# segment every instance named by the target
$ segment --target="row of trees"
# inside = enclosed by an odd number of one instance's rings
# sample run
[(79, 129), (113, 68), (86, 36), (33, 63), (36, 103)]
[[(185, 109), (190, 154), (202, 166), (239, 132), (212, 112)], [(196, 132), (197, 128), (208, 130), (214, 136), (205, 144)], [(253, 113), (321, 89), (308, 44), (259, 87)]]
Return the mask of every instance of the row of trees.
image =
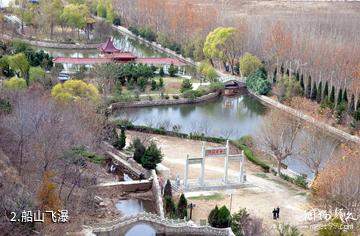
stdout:
[[(66, 28), (72, 29), (73, 34), (76, 29), (80, 38), (80, 30), (86, 30), (88, 39), (91, 28), (88, 28), (95, 23), (95, 20), (91, 18), (91, 14), (100, 16), (105, 18), (108, 22), (113, 23), (115, 17), (111, 1), (107, 0), (78, 0), (70, 1), (66, 4), (60, 0), (41, 0), (39, 4), (33, 3), (31, 1), (23, 0), (19, 0), (17, 5), (12, 8), (14, 13), (21, 19), (21, 32), (25, 34), (25, 24), (31, 26), (36, 36), (40, 33), (47, 35), (52, 39), (55, 34), (57, 27), (61, 27), (63, 34)], [(61, 37), (64, 35), (57, 34)], [(100, 28), (100, 25), (96, 26)]]
[[(356, 43), (360, 37), (360, 32), (356, 25), (359, 16), (352, 12), (348, 15), (338, 11), (333, 11), (331, 5), (326, 6), (330, 10), (325, 14), (319, 14), (310, 9), (306, 8), (304, 13), (284, 13), (280, 16), (277, 10), (268, 15), (246, 15), (240, 19), (233, 15), (226, 15), (227, 11), (231, 12), (232, 5), (238, 4), (233, 1), (225, 1), (211, 3), (206, 5), (198, 4), (191, 0), (166, 2), (162, 0), (138, 1), (118, 0), (115, 4), (116, 9), (128, 25), (146, 25), (156, 32), (160, 32), (183, 46), (199, 41), (203, 46), (205, 42), (204, 54), (218, 66), (224, 67), (235, 73), (238, 59), (247, 51), (263, 59), (265, 68), (269, 73), (269, 77), (279, 75), (281, 64), (291, 77), (297, 73), (302, 76), (306, 85), (311, 76), (311, 91), (315, 82), (318, 86), (322, 80), (323, 87), (328, 80), (329, 88), (335, 87), (335, 97), (341, 89), (346, 89), (350, 100), (353, 93), (357, 104), (359, 90), (359, 65), (360, 61), (359, 54), (359, 45)], [(218, 49), (211, 46), (204, 41), (207, 35), (210, 42), (218, 43)], [(172, 4), (186, 5), (187, 8), (172, 7)], [(213, 31), (219, 25), (228, 25), (232, 27), (219, 28)], [(200, 57), (194, 57), (198, 60), (204, 59), (204, 55)], [(223, 52), (218, 54), (219, 48)], [(212, 17), (207, 16), (211, 13)]]
[(182, 193), (179, 198), (177, 205), (175, 205), (175, 203), (173, 199), (172, 190), (172, 186), (170, 180), (168, 179), (164, 188), (163, 199), (164, 203), (164, 207), (165, 213), (168, 218), (177, 219), (187, 219), (188, 215), (188, 203), (186, 198), (184, 194)]

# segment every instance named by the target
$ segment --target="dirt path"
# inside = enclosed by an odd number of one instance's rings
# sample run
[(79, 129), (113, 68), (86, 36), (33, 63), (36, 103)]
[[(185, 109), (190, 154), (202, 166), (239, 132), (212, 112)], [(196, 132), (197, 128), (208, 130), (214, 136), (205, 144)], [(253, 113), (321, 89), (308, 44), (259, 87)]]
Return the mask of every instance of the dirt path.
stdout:
[[(235, 190), (228, 190), (212, 192), (186, 193), (189, 201), (196, 204), (193, 214), (193, 220), (199, 225), (200, 220), (207, 219), (208, 214), (215, 205), (221, 206), (225, 205), (230, 209), (230, 195), (232, 195), (232, 200), (231, 213), (237, 212), (240, 208), (247, 208), (251, 215), (261, 218), (271, 236), (274, 231), (276, 222), (272, 218), (272, 209), (279, 206), (281, 210), (280, 215), (280, 222), (287, 222), (296, 225), (300, 228), (307, 227), (305, 220), (305, 211), (310, 208), (310, 204), (307, 200), (308, 192), (302, 189), (296, 187), (280, 179), (269, 174), (262, 173), (260, 168), (247, 161), (245, 169), (246, 169), (247, 181), (253, 185), (252, 187)], [(183, 180), (185, 160), (187, 155), (199, 158), (202, 142), (166, 136), (145, 134), (136, 132), (127, 132), (128, 140), (137, 137), (155, 141), (161, 149), (164, 155), (163, 164), (170, 169), (170, 178), (174, 179), (178, 174)], [(205, 178), (209, 181), (212, 179), (222, 179), (224, 171), (224, 158), (215, 158), (206, 160)], [(229, 170), (229, 177), (237, 177), (239, 172), (239, 163), (235, 161), (230, 161)], [(190, 167), (189, 174), (189, 179), (197, 179), (200, 175), (200, 165)], [(207, 146), (219, 146), (219, 144), (210, 143), (206, 143)], [(305, 235), (312, 235), (311, 231), (304, 230)], [(232, 148), (231, 154), (237, 151)]]

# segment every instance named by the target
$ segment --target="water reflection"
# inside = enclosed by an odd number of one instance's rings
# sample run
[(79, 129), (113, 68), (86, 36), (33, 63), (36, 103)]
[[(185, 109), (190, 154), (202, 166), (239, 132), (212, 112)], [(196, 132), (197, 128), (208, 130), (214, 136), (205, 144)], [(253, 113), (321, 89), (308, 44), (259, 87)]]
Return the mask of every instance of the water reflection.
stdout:
[[(254, 98), (246, 95), (240, 95), (236, 97), (222, 97), (215, 101), (209, 103), (199, 104), (191, 104), (172, 106), (149, 107), (145, 108), (131, 109), (126, 112), (126, 117), (132, 119), (136, 125), (146, 125), (156, 127), (162, 127), (169, 130), (175, 125), (181, 125), (181, 131), (186, 133), (195, 132), (203, 133), (207, 135), (216, 136), (221, 136), (229, 138), (238, 138), (244, 135), (250, 135), (255, 133), (257, 128), (262, 122), (262, 117), (267, 108)], [(120, 112), (113, 117), (120, 119), (125, 117), (123, 112)]]
[(143, 201), (142, 201), (138, 199), (124, 199), (126, 200), (121, 200), (116, 204), (116, 208), (125, 216), (130, 215), (134, 215), (138, 213), (144, 212), (145, 210), (144, 206)]
[(156, 231), (150, 226), (146, 224), (137, 224), (126, 233), (125, 236), (154, 236), (156, 235)]

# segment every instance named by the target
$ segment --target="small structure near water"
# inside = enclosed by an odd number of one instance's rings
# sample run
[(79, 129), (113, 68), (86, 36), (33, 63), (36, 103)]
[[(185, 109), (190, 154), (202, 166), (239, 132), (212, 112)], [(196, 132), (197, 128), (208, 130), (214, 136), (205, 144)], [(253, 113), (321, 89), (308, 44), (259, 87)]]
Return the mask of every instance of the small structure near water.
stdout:
[(53, 60), (54, 64), (61, 64), (84, 65), (89, 65), (111, 63), (116, 63), (125, 64), (131, 62), (135, 63), (162, 66), (168, 66), (172, 65), (183, 68), (186, 66), (186, 63), (178, 59), (174, 58), (168, 58), (138, 57), (129, 52), (123, 51), (115, 47), (113, 42), (111, 38), (108, 38), (106, 42), (102, 44), (99, 49), (100, 53), (99, 52), (99, 57), (91, 58), (64, 57), (55, 57)]
[(245, 84), (234, 80), (231, 80), (224, 83), (224, 95), (227, 96), (233, 96), (239, 93), (239, 92), (242, 88), (246, 88), (246, 86)]

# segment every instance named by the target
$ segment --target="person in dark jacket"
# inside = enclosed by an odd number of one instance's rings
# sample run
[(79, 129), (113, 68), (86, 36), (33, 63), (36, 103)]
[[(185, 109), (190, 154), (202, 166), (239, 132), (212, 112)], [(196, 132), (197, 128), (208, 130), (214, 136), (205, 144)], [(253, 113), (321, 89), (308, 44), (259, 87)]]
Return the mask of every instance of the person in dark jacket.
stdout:
[(279, 219), (280, 210), (279, 205), (276, 209), (276, 218)]
[(277, 217), (277, 210), (274, 208), (272, 212), (273, 214), (273, 219), (275, 219), (276, 221)]

